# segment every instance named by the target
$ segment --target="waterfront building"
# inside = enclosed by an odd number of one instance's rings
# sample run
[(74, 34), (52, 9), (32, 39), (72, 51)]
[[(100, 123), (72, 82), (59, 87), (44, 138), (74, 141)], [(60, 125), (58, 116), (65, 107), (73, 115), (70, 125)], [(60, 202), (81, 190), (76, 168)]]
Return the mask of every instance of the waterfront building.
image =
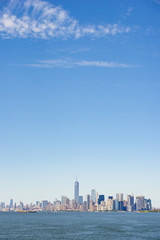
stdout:
[(140, 211), (144, 209), (144, 196), (137, 196), (136, 199), (136, 211)]
[(131, 212), (134, 211), (134, 195), (127, 195), (127, 211)]
[(89, 210), (90, 208), (90, 196), (91, 195), (87, 194), (87, 206)]
[(147, 199), (147, 210), (151, 210), (152, 208), (151, 199)]
[(96, 191), (97, 190), (93, 189), (91, 191), (91, 199), (95, 204), (96, 202)]
[(116, 210), (124, 211), (123, 210), (123, 193), (117, 193), (116, 196), (115, 206)]
[(119, 202), (116, 198), (115, 203), (115, 210), (118, 211), (119, 209)]
[(107, 208), (109, 212), (110, 211), (114, 210), (114, 203), (113, 196), (108, 196), (107, 204)]
[(147, 199), (144, 199), (144, 208), (142, 209), (147, 210)]
[(74, 186), (74, 199), (76, 203), (77, 204), (78, 204), (79, 198), (79, 183), (76, 179)]

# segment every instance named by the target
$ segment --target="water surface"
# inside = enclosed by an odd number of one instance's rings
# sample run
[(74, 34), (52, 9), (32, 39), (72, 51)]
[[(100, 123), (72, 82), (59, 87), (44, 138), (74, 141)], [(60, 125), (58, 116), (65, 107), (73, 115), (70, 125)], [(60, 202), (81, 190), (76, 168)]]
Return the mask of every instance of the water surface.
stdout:
[(84, 239), (100, 240), (105, 239), (139, 239), (149, 239), (147, 240), (155, 239), (160, 240), (160, 213), (117, 213), (119, 212), (111, 213), (104, 212), (102, 213), (95, 212), (89, 213), (72, 212), (46, 213), (48, 212), (32, 213), (28, 213), (0, 212), (0, 239), (11, 240), (34, 240), (69, 239), (75, 239), (79, 240)]

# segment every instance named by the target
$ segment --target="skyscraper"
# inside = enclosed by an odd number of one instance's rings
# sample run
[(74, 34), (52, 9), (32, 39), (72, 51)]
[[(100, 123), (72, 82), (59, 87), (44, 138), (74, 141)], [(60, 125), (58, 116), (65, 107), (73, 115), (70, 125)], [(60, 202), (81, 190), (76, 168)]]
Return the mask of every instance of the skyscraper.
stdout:
[(82, 205), (83, 203), (83, 196), (79, 196), (79, 204)]
[(76, 203), (77, 204), (78, 204), (79, 198), (79, 183), (76, 179), (74, 186), (74, 199)]
[(95, 189), (92, 189), (91, 192), (91, 199), (95, 204), (96, 202), (96, 193)]
[(144, 206), (144, 196), (137, 196), (136, 199), (136, 211), (140, 211), (143, 210)]
[(147, 199), (147, 210), (151, 210), (152, 208), (151, 199)]
[(117, 193), (116, 196), (116, 200), (121, 201), (123, 201), (123, 193)]
[(98, 204), (101, 204), (102, 201), (104, 201), (104, 197), (105, 199), (104, 195), (99, 195)]
[(9, 208), (13, 208), (13, 199), (11, 199), (10, 202)]
[(87, 206), (89, 210), (90, 208), (90, 196), (91, 195), (87, 194)]
[(127, 203), (128, 201), (127, 211), (131, 212), (132, 211), (134, 210), (134, 196), (133, 195), (131, 196), (132, 195), (127, 195)]

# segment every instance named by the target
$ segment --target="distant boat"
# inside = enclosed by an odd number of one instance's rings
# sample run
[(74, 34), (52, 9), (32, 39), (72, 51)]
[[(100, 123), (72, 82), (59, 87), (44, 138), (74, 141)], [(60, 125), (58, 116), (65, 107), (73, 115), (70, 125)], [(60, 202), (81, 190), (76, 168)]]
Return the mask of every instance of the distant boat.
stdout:
[(30, 213), (37, 213), (37, 211), (32, 210), (30, 210), (26, 212)]
[(16, 212), (20, 213), (37, 213), (37, 211), (33, 210), (21, 210)]

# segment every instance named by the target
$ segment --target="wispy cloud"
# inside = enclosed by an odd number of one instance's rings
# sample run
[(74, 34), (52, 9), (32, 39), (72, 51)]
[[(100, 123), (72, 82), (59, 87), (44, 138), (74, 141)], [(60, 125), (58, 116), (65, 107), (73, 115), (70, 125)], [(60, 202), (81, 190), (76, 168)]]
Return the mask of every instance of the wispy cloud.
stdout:
[(128, 7), (127, 11), (124, 15), (123, 18), (125, 19), (129, 17), (130, 17), (130, 16), (134, 9), (134, 7), (130, 7), (132, 6)]
[(41, 0), (26, 0), (22, 1), (16, 0), (7, 0), (7, 4), (0, 12), (0, 36), (4, 38), (14, 38), (18, 37), (23, 38), (28, 38), (28, 37), (45, 39), (50, 38), (59, 38), (66, 39), (70, 37), (78, 38), (86, 36), (103, 37), (109, 35), (114, 35), (118, 34), (127, 33), (131, 30), (130, 27), (121, 26), (120, 24), (93, 25), (81, 25), (76, 19), (72, 18), (66, 10), (59, 6), (55, 6), (47, 1)]
[(83, 67), (94, 67), (111, 68), (130, 68), (139, 67), (135, 65), (129, 65), (129, 64), (113, 62), (103, 61), (94, 61), (82, 60), (64, 59), (50, 59), (52, 60), (47, 60), (37, 61), (37, 62), (33, 64), (28, 64), (24, 66), (27, 66), (41, 68), (66, 68)]
[(160, 0), (152, 0), (153, 2), (159, 5), (160, 5)]

